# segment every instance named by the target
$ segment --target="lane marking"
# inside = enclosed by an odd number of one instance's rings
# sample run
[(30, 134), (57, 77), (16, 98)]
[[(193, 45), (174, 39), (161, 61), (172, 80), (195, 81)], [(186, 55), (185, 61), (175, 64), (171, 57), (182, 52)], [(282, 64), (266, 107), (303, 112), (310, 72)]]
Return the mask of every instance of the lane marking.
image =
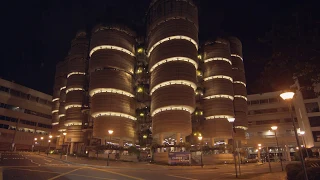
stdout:
[(92, 169), (100, 171), (108, 172), (109, 173), (114, 174), (125, 177), (137, 180), (144, 180), (144, 179), (128, 175), (116, 172), (106, 170), (102, 169), (95, 168), (91, 167), (88, 167), (88, 169)]
[(85, 177), (97, 179), (101, 179), (112, 180), (116, 180), (114, 179), (104, 178), (92, 176), (83, 175), (77, 174), (67, 174), (69, 175), (83, 177)]
[(169, 176), (174, 177), (182, 179), (195, 180), (199, 180), (197, 179), (189, 178), (181, 176), (171, 175), (166, 175)]
[(48, 162), (52, 162), (52, 160), (42, 159)]
[(59, 175), (51, 178), (47, 180), (53, 180), (66, 175), (81, 169), (84, 169), (86, 167), (81, 167), (83, 168), (78, 168), (67, 172)]
[(29, 169), (17, 168), (7, 168), (9, 169), (13, 169), (25, 171), (39, 172), (47, 173), (60, 174), (59, 172), (48, 171), (36, 170)]

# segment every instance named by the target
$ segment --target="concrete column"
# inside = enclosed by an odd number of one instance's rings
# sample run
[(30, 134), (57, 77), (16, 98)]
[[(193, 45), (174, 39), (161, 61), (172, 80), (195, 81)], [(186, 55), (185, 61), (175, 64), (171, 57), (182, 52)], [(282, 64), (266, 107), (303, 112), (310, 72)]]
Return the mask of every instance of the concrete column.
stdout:
[(258, 149), (258, 162), (261, 162), (261, 157), (260, 153), (261, 149)]
[(164, 138), (162, 133), (159, 134), (158, 144), (163, 145), (163, 142)]
[(291, 161), (290, 150), (288, 146), (289, 145), (285, 145), (286, 157), (287, 161)]
[(121, 137), (119, 141), (119, 146), (123, 146), (124, 144), (123, 143), (123, 139)]
[(228, 143), (228, 139), (226, 139), (224, 140), (225, 144), (225, 149), (226, 147), (225, 152), (225, 153), (229, 153), (228, 148), (227, 150)]
[(70, 149), (69, 154), (73, 154), (74, 150), (74, 142), (71, 142), (70, 145)]
[(215, 140), (213, 139), (215, 138), (211, 138), (211, 146), (214, 147)]
[[(176, 145), (179, 145), (180, 143), (181, 133), (177, 133), (176, 136)], [(172, 151), (176, 151), (179, 152), (180, 150), (180, 148), (176, 148)], [(171, 150), (172, 150), (172, 149), (171, 148)]]

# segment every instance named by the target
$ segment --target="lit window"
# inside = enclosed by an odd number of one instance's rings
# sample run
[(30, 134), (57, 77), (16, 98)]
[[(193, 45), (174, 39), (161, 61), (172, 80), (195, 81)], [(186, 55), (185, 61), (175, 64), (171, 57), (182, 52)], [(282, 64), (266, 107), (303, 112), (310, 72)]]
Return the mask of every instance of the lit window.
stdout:
[(200, 54), (196, 57), (201, 60), (202, 58), (202, 56)]
[(60, 110), (53, 110), (52, 113), (53, 114), (58, 112)]
[(216, 76), (212, 76), (205, 78), (204, 77), (204, 81), (207, 81), (213, 79), (226, 79), (231, 81), (232, 83), (233, 81), (232, 77), (228, 76), (220, 75), (214, 75)]
[(94, 52), (100, 50), (106, 49), (115, 50), (121, 51), (130, 55), (134, 57), (135, 55), (130, 51), (121, 47), (110, 45), (102, 45), (98, 46), (92, 49), (90, 53), (90, 58)]
[(66, 110), (70, 108), (79, 108), (80, 107), (81, 109), (82, 105), (78, 104), (73, 104), (65, 106), (65, 110)]
[(60, 99), (58, 98), (54, 98), (56, 99), (52, 99), (52, 102), (58, 101)]
[(134, 97), (134, 95), (128, 92), (117, 89), (111, 88), (96, 88), (98, 89), (94, 89), (89, 92), (89, 94), (91, 97), (95, 95), (95, 94), (102, 93), (113, 93), (120, 94), (131, 97)]
[(167, 106), (155, 109), (152, 113), (151, 116), (155, 116), (154, 115), (163, 111), (176, 110), (183, 110), (189, 112), (191, 114), (193, 112), (194, 108), (187, 106), (182, 105), (180, 106)]
[(82, 88), (70, 88), (66, 90), (66, 93), (73, 91), (84, 91), (84, 89)]
[(216, 57), (214, 58), (210, 58), (203, 61), (206, 63), (212, 61), (225, 61), (232, 65), (232, 64), (231, 60), (230, 60), (226, 58), (220, 57)]
[(192, 42), (195, 46), (198, 51), (198, 45), (196, 41), (191, 38), (187, 36), (171, 36), (166, 38), (165, 38), (159, 41), (152, 46), (149, 51), (147, 55), (149, 57), (151, 53), (156, 47), (157, 46), (164, 42), (171, 40), (178, 40), (176, 39), (186, 40)]
[(136, 72), (136, 74), (139, 74), (143, 72), (143, 68), (141, 67), (139, 67)]
[(85, 75), (85, 73), (83, 72), (72, 72), (68, 74), (67, 77), (67, 78), (71, 76), (72, 75)]
[(234, 98), (234, 97), (230, 95), (225, 95), (221, 94), (219, 95), (215, 95), (204, 97), (204, 99), (208, 99), (221, 98), (227, 98), (233, 100)]
[(240, 95), (234, 95), (234, 97), (239, 98), (245, 99), (247, 102), (247, 97)]
[(202, 72), (199, 70), (197, 70), (197, 76), (201, 77), (202, 76)]
[(144, 115), (144, 113), (140, 113), (140, 116), (143, 117)]
[(62, 90), (66, 88), (66, 86), (64, 86), (59, 89)]
[(249, 128), (242, 126), (235, 126), (235, 128), (240, 129), (247, 130)]
[(136, 51), (139, 53), (143, 53), (144, 49), (142, 48), (140, 48)]
[(173, 57), (169, 58), (166, 59), (162, 60), (161, 60), (155, 64), (150, 68), (150, 72), (151, 72), (157, 67), (162, 64), (169, 62), (176, 61), (183, 61), (188, 62), (194, 65), (197, 70), (198, 66), (198, 65), (195, 60), (185, 57)]
[(208, 120), (209, 119), (216, 119), (227, 118), (225, 119), (231, 118), (235, 118), (233, 116), (227, 115), (216, 115), (207, 117), (204, 118)]
[(143, 92), (143, 88), (142, 87), (138, 87), (137, 90), (138, 93), (142, 93)]
[(124, 113), (112, 112), (95, 112), (97, 113), (93, 113), (92, 116), (94, 118), (96, 118), (102, 116), (113, 116), (122, 117), (134, 120), (136, 120), (136, 119), (135, 117)]
[(232, 57), (237, 57), (241, 59), (243, 62), (243, 58), (239, 55), (235, 54), (231, 54)]
[(151, 96), (153, 92), (162, 87), (170, 85), (184, 85), (192, 87), (195, 91), (197, 87), (196, 84), (190, 81), (182, 80), (170, 80), (172, 81), (167, 81), (159, 84), (152, 88), (151, 92), (150, 93)]
[(246, 84), (244, 82), (240, 81), (235, 81), (232, 83), (238, 83), (244, 85), (246, 88)]

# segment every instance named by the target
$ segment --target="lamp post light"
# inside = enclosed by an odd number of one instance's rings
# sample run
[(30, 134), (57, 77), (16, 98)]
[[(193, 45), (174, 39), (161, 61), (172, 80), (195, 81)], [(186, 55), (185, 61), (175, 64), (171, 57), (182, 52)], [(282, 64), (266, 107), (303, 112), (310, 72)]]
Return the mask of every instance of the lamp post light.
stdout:
[(202, 146), (202, 141), (203, 137), (202, 136), (198, 136), (198, 140), (200, 141), (200, 145), (201, 157), (201, 166), (203, 169), (203, 160), (202, 155), (203, 157)]
[(228, 117), (228, 121), (231, 123), (232, 127), (232, 136), (233, 148), (233, 152), (234, 162), (235, 168), (236, 178), (238, 178), (238, 174), (236, 162), (235, 146), (234, 133), (234, 123), (235, 119), (234, 117), (230, 117), (229, 119)]
[[(271, 128), (274, 132), (275, 133), (275, 137), (277, 145), (277, 149), (279, 150), (279, 147), (277, 135), (276, 131), (278, 127), (276, 126), (272, 126)], [(280, 155), (280, 160), (282, 171), (283, 171), (282, 157), (282, 151)]]
[(295, 136), (299, 151), (300, 151), (300, 158), (301, 162), (304, 172), (305, 176), (305, 180), (308, 180), (308, 177), (306, 169), (305, 163), (301, 149), (300, 143), (298, 137), (297, 130), (295, 124), (293, 115), (292, 110), (292, 100), (294, 96), (295, 93), (293, 92), (285, 92), (281, 94), (280, 93), (280, 97), (284, 100), (289, 102), (289, 109), (291, 117), (293, 127), (295, 135)]
[(37, 138), (34, 138), (34, 141), (32, 147), (32, 153), (34, 151), (35, 143), (36, 145)]
[(305, 138), (304, 137), (305, 131), (301, 131), (301, 129), (299, 133), (301, 135), (301, 139), (306, 152), (307, 158), (309, 158), (309, 156), (306, 145)]
[[(114, 131), (112, 130), (108, 130), (109, 137), (110, 141), (110, 146), (111, 144), (111, 137)], [(110, 152), (108, 152), (107, 162), (107, 166), (109, 166), (109, 158)]]

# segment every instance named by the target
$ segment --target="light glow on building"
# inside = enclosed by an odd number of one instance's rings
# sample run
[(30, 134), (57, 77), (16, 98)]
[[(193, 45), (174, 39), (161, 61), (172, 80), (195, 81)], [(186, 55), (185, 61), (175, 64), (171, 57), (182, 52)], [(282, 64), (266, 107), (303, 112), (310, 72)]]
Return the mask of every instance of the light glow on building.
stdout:
[(130, 55), (131, 56), (135, 57), (134, 53), (133, 53), (130, 51), (121, 47), (110, 45), (102, 45), (98, 46), (94, 48), (90, 51), (90, 57), (91, 57), (93, 53), (99, 50), (109, 49), (110, 50), (117, 50), (125, 53)]
[(176, 110), (183, 110), (189, 112), (191, 114), (194, 109), (195, 108), (193, 108), (189, 106), (185, 106), (181, 105), (179, 106), (167, 106), (155, 109), (152, 113), (151, 116), (153, 116), (158, 113), (163, 111)]
[(222, 57), (214, 57), (216, 58), (211, 58), (204, 60), (204, 64), (205, 63), (212, 61), (225, 61), (231, 64), (232, 65), (231, 59), (230, 61), (229, 59)]
[(137, 118), (133, 116), (123, 113), (114, 112), (110, 112), (106, 111), (107, 112), (97, 112), (92, 114), (92, 117), (95, 118), (102, 116), (115, 116), (122, 117), (134, 120), (137, 120)]
[(193, 39), (187, 36), (172, 36), (165, 38), (159, 41), (152, 46), (149, 51), (147, 55), (149, 57), (152, 51), (159, 45), (164, 42), (171, 40), (185, 40), (189, 41), (194, 44), (197, 50), (198, 50), (198, 46), (197, 42)]
[(151, 96), (153, 92), (162, 87), (164, 87), (170, 85), (184, 85), (192, 87), (194, 90), (195, 91), (197, 87), (196, 84), (190, 81), (184, 80), (170, 80), (172, 81), (167, 81), (159, 84), (152, 88), (150, 92), (150, 94)]
[(91, 97), (95, 95), (95, 94), (102, 93), (113, 93), (120, 94), (131, 97), (134, 97), (134, 95), (128, 92), (122, 90), (111, 88), (98, 88), (91, 90), (89, 94), (90, 94)]
[(196, 61), (190, 58), (184, 57), (173, 57), (169, 58), (166, 59), (162, 60), (161, 60), (155, 64), (150, 68), (150, 72), (151, 72), (157, 67), (162, 64), (169, 62), (176, 61), (182, 61), (191, 63), (197, 70), (198, 66), (198, 65)]
[(67, 77), (68, 78), (72, 75), (85, 75), (85, 72), (72, 72), (68, 74)]
[(213, 79), (226, 79), (231, 81), (232, 82), (233, 82), (233, 78), (229, 76), (219, 75), (214, 75), (216, 76), (212, 76), (202, 79), (205, 81), (207, 81)]

